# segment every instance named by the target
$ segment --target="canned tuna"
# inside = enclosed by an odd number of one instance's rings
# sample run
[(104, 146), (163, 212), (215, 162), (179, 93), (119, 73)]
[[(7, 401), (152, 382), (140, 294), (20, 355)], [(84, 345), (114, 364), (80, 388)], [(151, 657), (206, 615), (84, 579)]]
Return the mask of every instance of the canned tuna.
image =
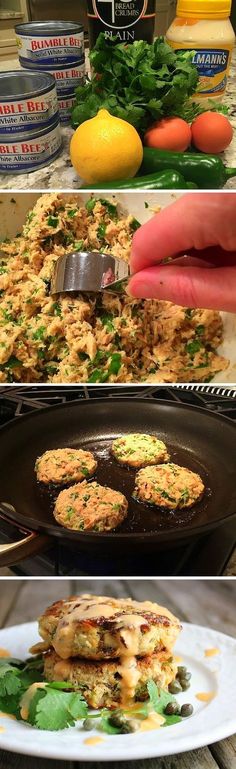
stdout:
[[(61, 66), (56, 68), (49, 68), (44, 67), (43, 72), (48, 72), (54, 76), (56, 83), (58, 98), (63, 98), (68, 95), (71, 95), (71, 92), (74, 91), (77, 86), (83, 84), (85, 77), (85, 61), (79, 62), (71, 67), (70, 68)], [(32, 65), (29, 65), (29, 69), (32, 70)], [(40, 66), (39, 68), (40, 72), (41, 70)]]
[(60, 154), (61, 144), (61, 133), (58, 119), (50, 128), (36, 132), (25, 134), (23, 138), (17, 137), (7, 137), (3, 139), (0, 138), (0, 172), (28, 173), (36, 170), (49, 164)]
[(47, 73), (23, 71), (0, 72), (0, 136), (19, 135), (34, 130), (39, 130), (48, 127), (53, 124), (58, 116), (58, 103), (55, 82), (51, 74)]
[(20, 24), (15, 27), (17, 45), (19, 50), (19, 57), (21, 65), (26, 67), (30, 64), (39, 65), (49, 65), (53, 66), (62, 65), (69, 65), (84, 58), (84, 33), (82, 25), (76, 22), (56, 21), (35, 22)]
[(64, 97), (60, 98), (60, 95), (58, 98), (59, 112), (60, 116), (60, 120), (63, 125), (68, 124), (70, 123), (71, 117), (71, 111), (75, 103), (76, 99), (76, 98), (73, 91), (71, 93)]

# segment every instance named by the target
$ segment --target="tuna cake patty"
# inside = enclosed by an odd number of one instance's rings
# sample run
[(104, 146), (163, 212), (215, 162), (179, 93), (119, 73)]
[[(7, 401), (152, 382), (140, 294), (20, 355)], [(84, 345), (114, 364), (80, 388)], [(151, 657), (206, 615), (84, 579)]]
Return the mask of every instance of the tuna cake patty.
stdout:
[(128, 503), (126, 498), (122, 493), (101, 485), (96, 482), (88, 483), (84, 480), (81, 484), (77, 484), (60, 492), (59, 496), (57, 497), (53, 514), (58, 523), (67, 528), (79, 531), (84, 530), (90, 530), (100, 532), (109, 531), (117, 527), (126, 518), (128, 507)]
[(148, 465), (155, 465), (169, 460), (169, 456), (165, 444), (155, 436), (141, 433), (135, 433), (131, 434), (128, 434), (114, 440), (112, 444), (111, 451), (119, 463), (127, 465), (131, 467), (139, 468)]
[(187, 508), (193, 505), (202, 495), (204, 491), (204, 485), (200, 476), (188, 469), (172, 463), (169, 463), (158, 466), (149, 466), (140, 470), (136, 475), (134, 497), (141, 501), (170, 509), (178, 509)]
[[(113, 708), (122, 703), (122, 676), (119, 661), (87, 661), (79, 658), (66, 660), (62, 660), (54, 651), (49, 651), (44, 658), (44, 674), (47, 681), (68, 681), (82, 688), (83, 695), (89, 706), (94, 708), (109, 707)], [(136, 660), (138, 681), (134, 687), (134, 699), (140, 702), (148, 698), (147, 683), (152, 678), (161, 689), (167, 689), (177, 672), (177, 664), (170, 653), (164, 650), (158, 654), (153, 654)]]
[(65, 484), (74, 481), (81, 481), (88, 477), (92, 476), (96, 470), (97, 466), (97, 462), (92, 453), (81, 449), (65, 448), (62, 449), (48, 450), (36, 460), (35, 467), (35, 471), (37, 476), (37, 480), (45, 484)]
[[(181, 629), (178, 619), (164, 607), (149, 601), (139, 602), (129, 598), (121, 599), (83, 594), (60, 600), (50, 605), (39, 619), (39, 633), (48, 646), (52, 646), (60, 657), (64, 659), (78, 655), (84, 658), (97, 659), (116, 658), (131, 646), (139, 656), (149, 655), (155, 651), (160, 651), (163, 647), (172, 650)], [(37, 644), (33, 651), (37, 652), (42, 646)]]

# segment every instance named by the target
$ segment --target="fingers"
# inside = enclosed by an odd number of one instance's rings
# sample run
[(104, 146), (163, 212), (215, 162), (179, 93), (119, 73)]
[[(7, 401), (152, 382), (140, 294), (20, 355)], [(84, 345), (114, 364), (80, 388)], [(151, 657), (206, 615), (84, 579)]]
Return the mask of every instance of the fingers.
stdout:
[(226, 251), (236, 250), (236, 199), (232, 193), (187, 193), (170, 205), (163, 209), (139, 229), (133, 237), (131, 259), (131, 271), (136, 272), (169, 257), (187, 253), (192, 249), (205, 250), (212, 246), (219, 246)]
[(185, 307), (224, 310), (230, 312), (236, 312), (236, 266), (225, 268), (209, 268), (176, 266), (175, 264), (162, 266), (150, 267), (135, 274), (131, 277), (128, 287), (128, 294), (136, 298), (166, 300)]

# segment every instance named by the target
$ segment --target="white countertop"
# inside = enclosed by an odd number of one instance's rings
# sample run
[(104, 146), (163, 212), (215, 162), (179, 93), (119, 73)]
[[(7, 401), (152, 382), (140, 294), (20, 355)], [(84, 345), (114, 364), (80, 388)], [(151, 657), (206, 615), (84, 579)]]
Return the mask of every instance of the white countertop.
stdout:
[[(62, 138), (63, 142), (62, 151), (59, 157), (52, 163), (46, 167), (34, 172), (25, 174), (0, 174), (0, 190), (36, 190), (41, 191), (50, 189), (68, 191), (78, 189), (81, 185), (81, 181), (71, 165), (69, 154), (69, 146), (71, 137), (73, 133), (73, 129), (70, 126), (62, 128)], [(226, 96), (224, 100), (230, 110), (229, 115), (234, 131), (234, 137), (228, 150), (222, 154), (222, 158), (228, 167), (236, 167), (236, 58), (236, 51), (235, 49), (231, 66), (230, 76), (228, 80)], [(0, 71), (15, 70), (21, 68), (17, 57), (5, 62), (0, 60)], [(236, 189), (236, 177), (227, 182), (226, 188)]]

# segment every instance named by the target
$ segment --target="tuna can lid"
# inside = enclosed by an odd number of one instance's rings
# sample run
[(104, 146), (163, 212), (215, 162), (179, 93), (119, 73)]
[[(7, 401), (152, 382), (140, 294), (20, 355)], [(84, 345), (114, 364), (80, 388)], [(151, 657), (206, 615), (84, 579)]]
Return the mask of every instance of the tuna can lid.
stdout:
[(51, 74), (38, 71), (18, 70), (20, 71), (8, 71), (0, 73), (0, 101), (11, 101), (16, 99), (33, 98), (45, 94), (55, 88), (55, 79)]
[(32, 22), (19, 24), (15, 26), (15, 30), (17, 34), (23, 35), (44, 36), (49, 36), (61, 34), (65, 35), (68, 34), (74, 34), (85, 31), (83, 25), (77, 22), (72, 21), (52, 20), (53, 21)]

